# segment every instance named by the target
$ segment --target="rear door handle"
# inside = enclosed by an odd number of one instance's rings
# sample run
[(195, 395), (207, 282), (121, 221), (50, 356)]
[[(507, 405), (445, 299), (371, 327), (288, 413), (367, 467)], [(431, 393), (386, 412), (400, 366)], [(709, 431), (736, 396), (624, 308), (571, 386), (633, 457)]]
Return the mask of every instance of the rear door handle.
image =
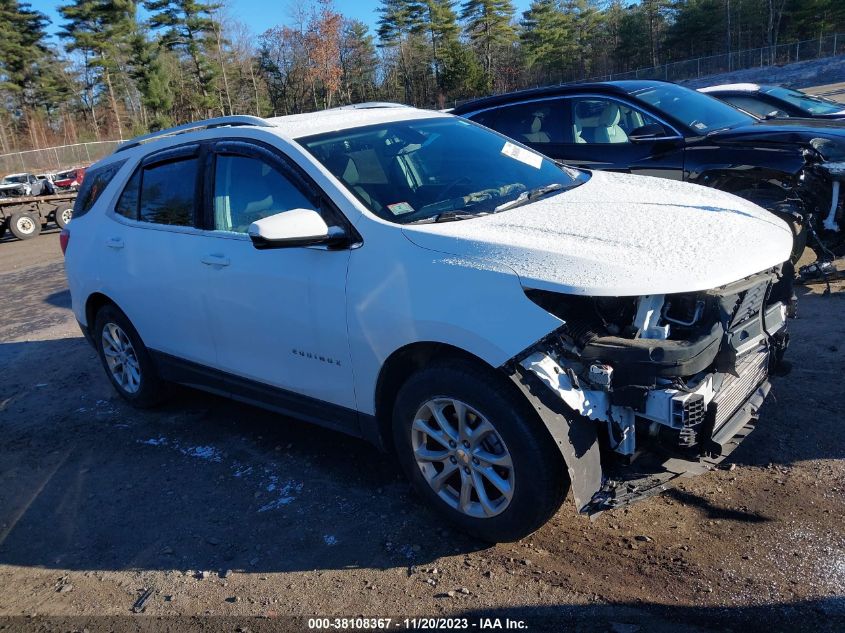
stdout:
[(106, 243), (107, 247), (114, 249), (121, 249), (125, 246), (122, 238), (116, 238), (115, 237), (107, 239)]
[(222, 255), (217, 255), (213, 254), (202, 257), (201, 262), (206, 265), (217, 267), (224, 267), (230, 265), (230, 259)]

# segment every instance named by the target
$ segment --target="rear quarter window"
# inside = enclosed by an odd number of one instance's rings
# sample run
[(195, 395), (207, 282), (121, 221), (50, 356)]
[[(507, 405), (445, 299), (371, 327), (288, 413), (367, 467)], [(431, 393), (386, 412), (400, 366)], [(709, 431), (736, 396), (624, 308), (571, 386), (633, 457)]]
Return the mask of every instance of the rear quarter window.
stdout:
[(117, 173), (126, 161), (124, 160), (110, 163), (102, 167), (96, 168), (87, 172), (86, 177), (81, 186), (74, 205), (73, 217), (76, 219), (86, 214), (94, 205), (100, 196)]

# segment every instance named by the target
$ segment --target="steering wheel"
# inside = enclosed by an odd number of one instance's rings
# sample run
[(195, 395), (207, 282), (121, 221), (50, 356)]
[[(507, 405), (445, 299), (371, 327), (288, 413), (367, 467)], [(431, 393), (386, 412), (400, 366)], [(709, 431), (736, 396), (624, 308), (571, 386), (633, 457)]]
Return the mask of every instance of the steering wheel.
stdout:
[(439, 199), (440, 201), (449, 199), (447, 195), (461, 183), (471, 183), (471, 181), (468, 177), (464, 176), (452, 182), (448, 185), (445, 188), (441, 193)]

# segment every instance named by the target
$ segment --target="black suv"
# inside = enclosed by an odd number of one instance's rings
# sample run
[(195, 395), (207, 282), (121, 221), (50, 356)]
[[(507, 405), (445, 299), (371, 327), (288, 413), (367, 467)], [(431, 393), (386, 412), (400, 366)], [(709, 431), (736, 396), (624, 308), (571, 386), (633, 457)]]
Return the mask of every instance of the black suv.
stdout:
[(760, 121), (717, 99), (679, 85), (656, 81), (620, 81), (549, 87), (484, 98), (458, 106), (452, 112), (490, 127), (563, 163), (591, 169), (620, 171), (687, 181), (724, 190), (746, 198), (774, 212), (789, 223), (796, 235), (793, 262), (799, 257), (807, 241), (807, 219), (816, 217), (816, 227), (828, 229), (830, 243), (842, 244), (836, 221), (841, 221), (843, 202), (834, 180), (845, 178), (845, 126), (838, 122), (785, 120)]

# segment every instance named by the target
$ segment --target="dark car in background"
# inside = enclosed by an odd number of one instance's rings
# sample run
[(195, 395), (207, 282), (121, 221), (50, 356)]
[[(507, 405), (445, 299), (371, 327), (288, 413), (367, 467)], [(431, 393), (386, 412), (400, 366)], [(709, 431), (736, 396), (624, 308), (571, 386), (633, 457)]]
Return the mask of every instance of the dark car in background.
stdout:
[(842, 163), (845, 159), (845, 126), (831, 121), (804, 121), (785, 119), (761, 121), (714, 98), (675, 84), (656, 81), (620, 81), (547, 87), (479, 99), (456, 107), (453, 113), (490, 127), (560, 162), (584, 168), (627, 172), (692, 182), (731, 192), (763, 206), (788, 222), (796, 236), (793, 260), (798, 259), (807, 241), (809, 218), (815, 219), (814, 226), (828, 228), (833, 243), (841, 245), (841, 236), (835, 221), (844, 211), (837, 181), (843, 179)]
[(712, 86), (699, 89), (699, 92), (721, 99), (731, 105), (760, 118), (813, 118), (817, 119), (845, 121), (845, 105), (819, 96), (808, 94), (799, 90), (775, 85), (764, 85), (749, 83), (737, 83)]

